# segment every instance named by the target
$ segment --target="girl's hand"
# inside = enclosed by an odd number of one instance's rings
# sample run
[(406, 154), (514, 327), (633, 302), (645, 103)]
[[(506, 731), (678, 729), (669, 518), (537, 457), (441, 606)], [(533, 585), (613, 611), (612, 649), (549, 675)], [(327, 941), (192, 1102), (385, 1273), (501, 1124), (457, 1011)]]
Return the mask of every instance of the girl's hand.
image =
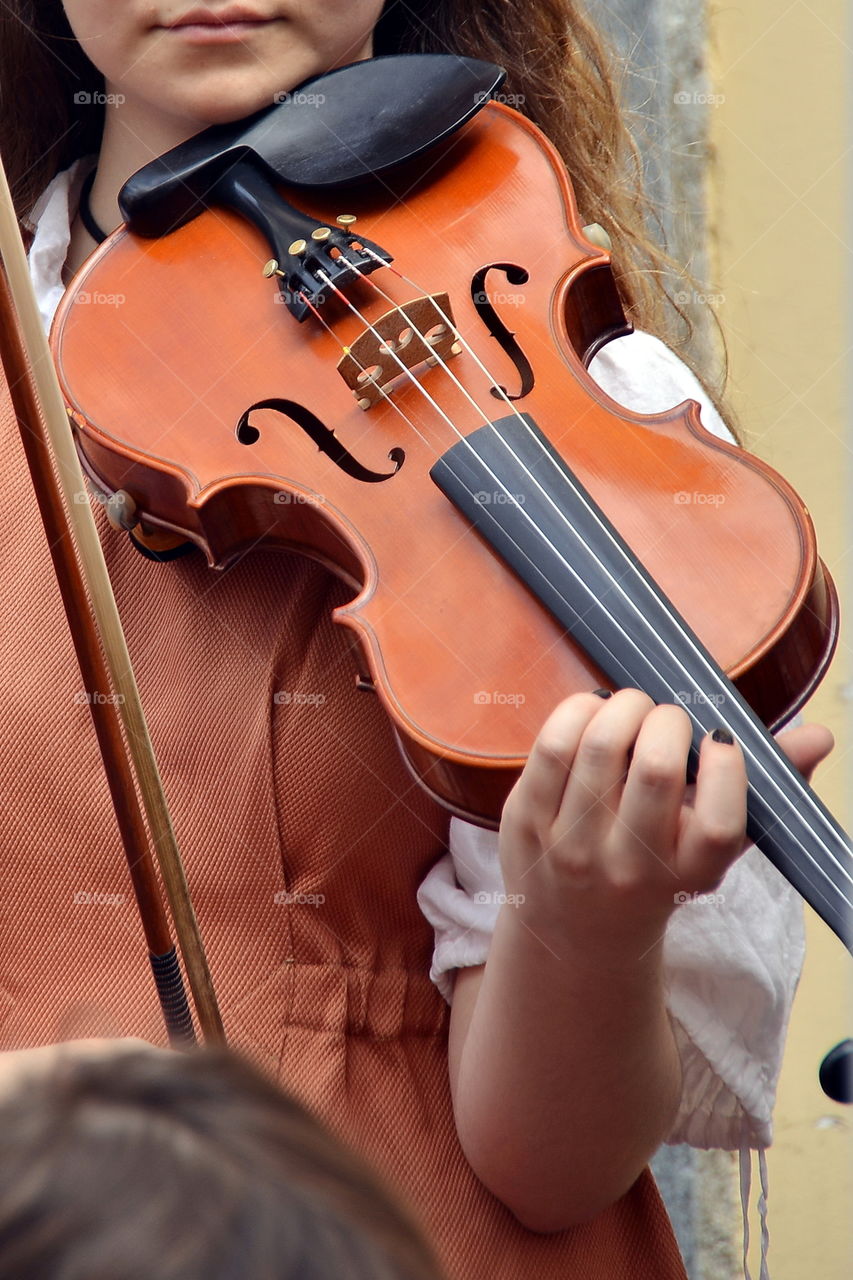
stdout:
[[(739, 745), (705, 738), (695, 786), (685, 783), (692, 724), (683, 708), (672, 705), (657, 706), (638, 690), (624, 690), (606, 699), (592, 693), (573, 695), (557, 707), (540, 732), (521, 777), (508, 798), (501, 823), (500, 855), (507, 895), (515, 895), (524, 922), (547, 942), (548, 937), (594, 960), (607, 956), (611, 962), (636, 960), (662, 939), (668, 917), (687, 895), (712, 892), (745, 846), (746, 774)], [(807, 776), (834, 745), (830, 732), (812, 724), (780, 735), (779, 742), (797, 768)]]

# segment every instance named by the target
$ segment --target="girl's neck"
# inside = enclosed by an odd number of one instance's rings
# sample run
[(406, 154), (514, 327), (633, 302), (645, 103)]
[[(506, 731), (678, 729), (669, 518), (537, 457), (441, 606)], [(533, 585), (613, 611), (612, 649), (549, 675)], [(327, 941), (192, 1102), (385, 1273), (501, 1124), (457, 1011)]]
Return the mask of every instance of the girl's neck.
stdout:
[[(118, 205), (118, 195), (125, 181), (140, 168), (205, 127), (196, 121), (167, 116), (152, 116), (149, 107), (142, 113), (129, 98), (119, 106), (107, 104), (103, 137), (89, 203), (95, 221), (106, 233), (114, 230), (122, 221)], [(94, 249), (95, 243), (77, 216), (72, 224), (72, 233), (64, 273), (67, 282)]]

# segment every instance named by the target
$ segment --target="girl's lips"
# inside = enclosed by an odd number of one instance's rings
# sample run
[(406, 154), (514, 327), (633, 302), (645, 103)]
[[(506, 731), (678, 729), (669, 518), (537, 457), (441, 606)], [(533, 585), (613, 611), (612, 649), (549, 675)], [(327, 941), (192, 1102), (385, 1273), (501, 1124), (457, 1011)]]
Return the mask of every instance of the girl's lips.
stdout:
[(190, 42), (203, 44), (236, 42), (244, 39), (256, 31), (268, 25), (269, 19), (252, 19), (223, 23), (216, 22), (194, 23), (186, 23), (164, 29), (171, 35)]
[(202, 7), (190, 11), (165, 29), (174, 36), (195, 43), (227, 43), (241, 40), (267, 25), (272, 19), (258, 15), (250, 6), (237, 2), (217, 12)]

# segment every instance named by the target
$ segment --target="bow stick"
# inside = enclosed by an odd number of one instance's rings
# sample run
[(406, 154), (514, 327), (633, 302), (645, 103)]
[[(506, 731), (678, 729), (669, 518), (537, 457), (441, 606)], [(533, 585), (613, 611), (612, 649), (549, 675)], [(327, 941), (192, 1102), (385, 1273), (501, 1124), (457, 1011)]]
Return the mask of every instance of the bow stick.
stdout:
[[(74, 500), (86, 487), (33, 290), (24, 249), (3, 164), (0, 159), (0, 344), (0, 353), (88, 699), (149, 952), (149, 957), (170, 1042), (176, 1045), (194, 1042), (193, 1022), (151, 854), (153, 843), (203, 1036), (207, 1042), (224, 1042), (224, 1031), (208, 965), (105, 562), (90, 504)], [(137, 784), (148, 823), (147, 832), (137, 797)]]

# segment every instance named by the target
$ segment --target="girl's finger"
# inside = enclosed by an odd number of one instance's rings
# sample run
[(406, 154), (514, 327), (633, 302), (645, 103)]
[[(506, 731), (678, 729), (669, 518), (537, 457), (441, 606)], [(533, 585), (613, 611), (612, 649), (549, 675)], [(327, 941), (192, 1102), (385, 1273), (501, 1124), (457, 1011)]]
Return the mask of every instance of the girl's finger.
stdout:
[(834, 745), (834, 738), (829, 729), (820, 724), (808, 723), (780, 733), (777, 738), (778, 743), (794, 765), (808, 779), (818, 764), (830, 754)]
[(525, 767), (508, 800), (503, 818), (539, 832), (552, 825), (560, 809), (566, 784), (575, 759), (578, 745), (588, 724), (602, 709), (603, 699), (590, 692), (572, 696), (561, 703), (549, 717), (536, 739)]
[(682, 820), (682, 809), (687, 788), (687, 765), (692, 736), (692, 726), (687, 713), (677, 705), (660, 705), (648, 714), (640, 729), (624, 788), (613, 834), (614, 857), (618, 858), (623, 875), (636, 876), (672, 869), (671, 858), (676, 847)]
[(605, 839), (619, 807), (630, 754), (645, 719), (655, 706), (646, 694), (631, 689), (621, 691), (608, 700), (586, 727), (579, 742), (555, 827), (557, 838), (569, 838), (579, 847), (597, 848)]
[(699, 767), (695, 785), (694, 804), (687, 817), (679, 854), (678, 871), (684, 888), (711, 888), (718, 882), (743, 848), (746, 822), (747, 776), (741, 749), (736, 741), (716, 741), (712, 735), (707, 735), (700, 749)]

